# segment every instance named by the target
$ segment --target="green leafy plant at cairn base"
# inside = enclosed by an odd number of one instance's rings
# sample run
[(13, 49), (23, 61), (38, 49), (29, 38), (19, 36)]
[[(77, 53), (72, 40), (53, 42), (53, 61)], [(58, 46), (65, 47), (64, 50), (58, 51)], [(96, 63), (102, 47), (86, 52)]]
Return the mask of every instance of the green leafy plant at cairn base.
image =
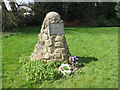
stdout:
[[(60, 65), (60, 62), (55, 62), (55, 61), (47, 63), (42, 61), (42, 60), (29, 61), (29, 59), (27, 57), (23, 58), (23, 57), (19, 59), (20, 63), (22, 62), (22, 67), (19, 69), (21, 69), (20, 72), (21, 73), (23, 74), (24, 73), (26, 77), (27, 80), (30, 81), (28, 80), (35, 82), (40, 82), (41, 83), (46, 80), (50, 80), (53, 81), (58, 79), (62, 77), (62, 74), (60, 72), (59, 73), (57, 69)], [(22, 61), (23, 59), (23, 63)]]

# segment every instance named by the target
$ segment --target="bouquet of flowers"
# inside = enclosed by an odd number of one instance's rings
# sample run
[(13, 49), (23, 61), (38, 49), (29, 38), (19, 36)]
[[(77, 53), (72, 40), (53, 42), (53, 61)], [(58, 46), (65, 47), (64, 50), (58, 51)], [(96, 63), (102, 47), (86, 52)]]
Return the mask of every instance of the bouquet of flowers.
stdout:
[(72, 57), (68, 57), (70, 58), (65, 62), (62, 64), (61, 65), (59, 68), (59, 71), (65, 75), (68, 74), (70, 74), (76, 71), (79, 67), (78, 58), (75, 56), (70, 56)]

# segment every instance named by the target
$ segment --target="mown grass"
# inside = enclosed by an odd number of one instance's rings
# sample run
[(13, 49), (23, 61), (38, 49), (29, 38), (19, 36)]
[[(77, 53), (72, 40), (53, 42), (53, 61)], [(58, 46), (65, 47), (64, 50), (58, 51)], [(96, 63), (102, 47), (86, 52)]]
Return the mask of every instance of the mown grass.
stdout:
[(65, 28), (67, 42), (69, 47), (70, 52), (75, 56), (78, 56), (80, 61), (84, 63), (84, 67), (81, 68), (82, 73), (79, 75), (67, 78), (62, 78), (53, 82), (44, 81), (42, 84), (38, 83), (34, 83), (26, 80), (23, 75), (19, 75), (21, 65), (19, 63), (19, 59), (20, 57), (29, 56), (33, 51), (34, 47), (37, 42), (40, 29), (39, 27), (27, 27), (23, 28), (20, 28), (20, 32), (12, 33), (7, 33), (3, 34), (2, 41), (2, 70), (3, 76), (2, 74), (3, 82), (2, 80), (3, 88), (28, 88), (26, 87), (33, 88), (117, 88), (118, 86), (118, 28), (116, 27), (107, 27), (87, 28)]

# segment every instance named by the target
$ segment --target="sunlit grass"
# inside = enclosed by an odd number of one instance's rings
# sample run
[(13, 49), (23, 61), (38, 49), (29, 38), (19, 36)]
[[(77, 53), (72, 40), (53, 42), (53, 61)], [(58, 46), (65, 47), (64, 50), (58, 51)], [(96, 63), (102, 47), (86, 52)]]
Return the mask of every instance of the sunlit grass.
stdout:
[(7, 33), (3, 34), (2, 48), (3, 52), (2, 62), (3, 68), (2, 66), (3, 72), (3, 87), (6, 88), (15, 88), (19, 87), (20, 88), (28, 87), (41, 88), (39, 87), (45, 88), (43, 87), (50, 88), (100, 88), (117, 88), (118, 86), (118, 28), (116, 27), (107, 27), (87, 28), (65, 28), (67, 43), (69, 47), (69, 49), (72, 55), (77, 56), (79, 57), (82, 62), (83, 62), (84, 66), (85, 67), (81, 68), (82, 72), (81, 75), (76, 76), (67, 78), (62, 78), (51, 83), (51, 82), (46, 81), (42, 84), (29, 82), (25, 80), (24, 76), (20, 75), (19, 74), (20, 67), (21, 67), (18, 60), (20, 57), (29, 56), (33, 51), (34, 47), (37, 42), (40, 29), (39, 27), (25, 27), (27, 28), (22, 28), (21, 27), (20, 32), (12, 33)]

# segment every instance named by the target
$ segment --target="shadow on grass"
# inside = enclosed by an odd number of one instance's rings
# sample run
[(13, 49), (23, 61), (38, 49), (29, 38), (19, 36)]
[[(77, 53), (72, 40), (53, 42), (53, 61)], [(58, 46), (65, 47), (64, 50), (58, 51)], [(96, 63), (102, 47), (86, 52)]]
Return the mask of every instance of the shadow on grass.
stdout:
[(78, 57), (78, 61), (85, 63), (90, 63), (92, 61), (98, 61), (98, 59), (93, 57)]
[(98, 59), (94, 57), (81, 57), (77, 56), (78, 58), (78, 62), (81, 63), (81, 67), (84, 67), (84, 63), (88, 64), (93, 61), (98, 61)]

